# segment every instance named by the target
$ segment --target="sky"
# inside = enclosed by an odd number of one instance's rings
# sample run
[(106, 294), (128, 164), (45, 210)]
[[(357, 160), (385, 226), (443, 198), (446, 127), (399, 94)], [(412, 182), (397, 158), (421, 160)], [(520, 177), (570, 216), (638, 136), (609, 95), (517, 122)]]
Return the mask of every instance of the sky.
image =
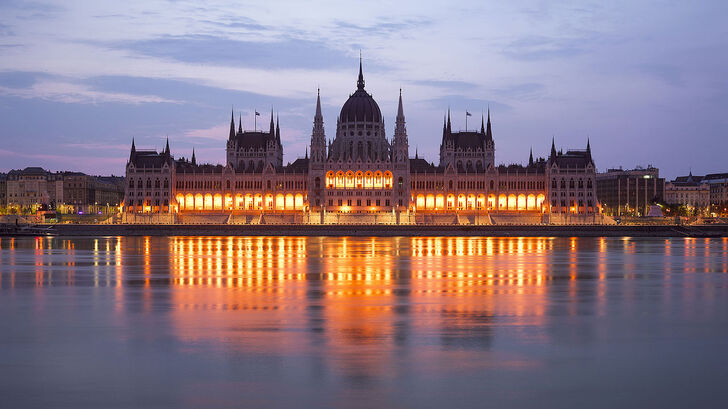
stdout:
[(231, 110), (252, 130), (255, 109), (262, 113), (257, 124), (267, 126), (272, 109), (280, 119), (285, 164), (303, 156), (310, 137), (317, 91), (320, 87), (327, 138), (334, 138), (337, 113), (356, 86), (360, 50), (367, 88), (381, 107), (388, 137), (393, 136), (398, 94), (402, 90), (411, 153), (438, 163), (443, 117), (450, 108), (454, 129), (465, 129), (466, 110), (472, 113), (467, 128), (479, 127), (481, 114), (490, 108), (498, 164), (526, 163), (531, 147), (536, 157), (548, 155), (553, 137), (559, 149), (584, 149), (589, 138), (597, 169), (654, 165), (669, 179), (679, 175), (728, 172), (728, 43), (728, 2), (722, 1), (443, 1), (217, 2), (181, 1), (0, 1), (0, 172), (30, 166), (122, 176), (133, 137), (138, 149), (162, 149), (168, 136), (174, 157), (189, 157), (194, 147), (198, 162), (224, 163)]

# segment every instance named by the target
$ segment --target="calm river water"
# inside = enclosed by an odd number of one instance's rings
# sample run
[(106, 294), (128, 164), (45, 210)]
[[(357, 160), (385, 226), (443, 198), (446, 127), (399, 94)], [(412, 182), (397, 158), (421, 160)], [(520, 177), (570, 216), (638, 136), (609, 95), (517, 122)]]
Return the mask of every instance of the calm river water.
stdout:
[(86, 408), (213, 408), (220, 407), (269, 408), (402, 408), (507, 407), (540, 408), (589, 407), (728, 408), (728, 239), (532, 238), (372, 238), (109, 237), (0, 239), (0, 408)]

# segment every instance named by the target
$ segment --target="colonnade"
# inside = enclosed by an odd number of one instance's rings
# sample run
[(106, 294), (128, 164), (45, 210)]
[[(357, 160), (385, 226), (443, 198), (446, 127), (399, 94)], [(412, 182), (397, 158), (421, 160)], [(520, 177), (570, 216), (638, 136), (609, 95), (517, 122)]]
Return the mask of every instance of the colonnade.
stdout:
[(180, 211), (221, 211), (244, 210), (304, 210), (304, 193), (273, 194), (269, 193), (265, 194), (260, 193), (252, 194), (225, 194), (179, 193), (175, 197)]
[(492, 194), (487, 195), (483, 194), (450, 194), (446, 195), (440, 194), (430, 194), (416, 193), (413, 194), (415, 202), (416, 210), (474, 210), (505, 211), (540, 211), (545, 198), (545, 194), (502, 194), (498, 195)]
[(335, 173), (332, 170), (326, 173), (326, 186), (330, 189), (390, 189), (393, 183), (391, 171), (355, 171), (346, 171), (348, 172), (339, 171)]

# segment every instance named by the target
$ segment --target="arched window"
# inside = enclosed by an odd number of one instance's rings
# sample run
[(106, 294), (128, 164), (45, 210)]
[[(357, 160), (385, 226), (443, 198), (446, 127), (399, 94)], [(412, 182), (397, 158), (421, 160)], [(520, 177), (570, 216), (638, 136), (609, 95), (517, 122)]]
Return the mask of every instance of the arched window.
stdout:
[(143, 188), (143, 181), (140, 177), (140, 179), (138, 179), (137, 187), (139, 188)]
[(399, 177), (398, 180), (398, 188), (401, 189), (403, 188), (403, 177)]
[(152, 183), (150, 178), (148, 178), (147, 181), (146, 186), (147, 188), (151, 188), (152, 187)]
[(578, 181), (578, 188), (580, 188), (580, 189), (584, 187), (583, 181), (584, 180), (580, 179)]
[(163, 186), (165, 189), (169, 187), (169, 183), (168, 179), (166, 179), (164, 180), (164, 184)]
[(133, 188), (134, 186), (133, 178), (132, 180), (130, 177), (129, 184), (129, 188)]
[(160, 188), (160, 181), (161, 180), (157, 179), (155, 181), (155, 188)]
[(267, 189), (271, 189), (271, 182), (269, 179), (267, 182)]
[(561, 189), (565, 189), (566, 188), (566, 184), (565, 179), (562, 178), (561, 181)]
[(554, 179), (551, 179), (551, 189), (556, 189), (557, 184), (556, 182), (556, 178), (552, 178)]
[(592, 181), (593, 180), (589, 179), (587, 181), (587, 188), (590, 189), (592, 188)]
[(449, 182), (449, 189), (453, 189), (453, 182), (451, 179)]
[(492, 180), (490, 180), (490, 188), (491, 190), (494, 189), (494, 181)]
[(320, 177), (316, 177), (315, 180), (315, 188), (318, 189), (320, 188), (320, 185), (321, 181)]
[(231, 188), (231, 185), (230, 180), (227, 180), (226, 183), (226, 188), (229, 189)]
[(573, 178), (571, 178), (569, 184), (569, 188), (573, 189), (575, 186), (575, 182)]

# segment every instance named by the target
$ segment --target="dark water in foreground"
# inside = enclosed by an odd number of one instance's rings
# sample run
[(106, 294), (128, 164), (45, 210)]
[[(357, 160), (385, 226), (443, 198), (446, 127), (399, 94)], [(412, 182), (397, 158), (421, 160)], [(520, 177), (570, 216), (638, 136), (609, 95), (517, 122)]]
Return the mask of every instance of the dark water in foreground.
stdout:
[(728, 408), (728, 239), (510, 238), (115, 238), (56, 238), (0, 239), (0, 408), (42, 407), (57, 408), (176, 407), (189, 408), (242, 407), (284, 408), (309, 407), (449, 408), (454, 407), (612, 408), (619, 407)]

